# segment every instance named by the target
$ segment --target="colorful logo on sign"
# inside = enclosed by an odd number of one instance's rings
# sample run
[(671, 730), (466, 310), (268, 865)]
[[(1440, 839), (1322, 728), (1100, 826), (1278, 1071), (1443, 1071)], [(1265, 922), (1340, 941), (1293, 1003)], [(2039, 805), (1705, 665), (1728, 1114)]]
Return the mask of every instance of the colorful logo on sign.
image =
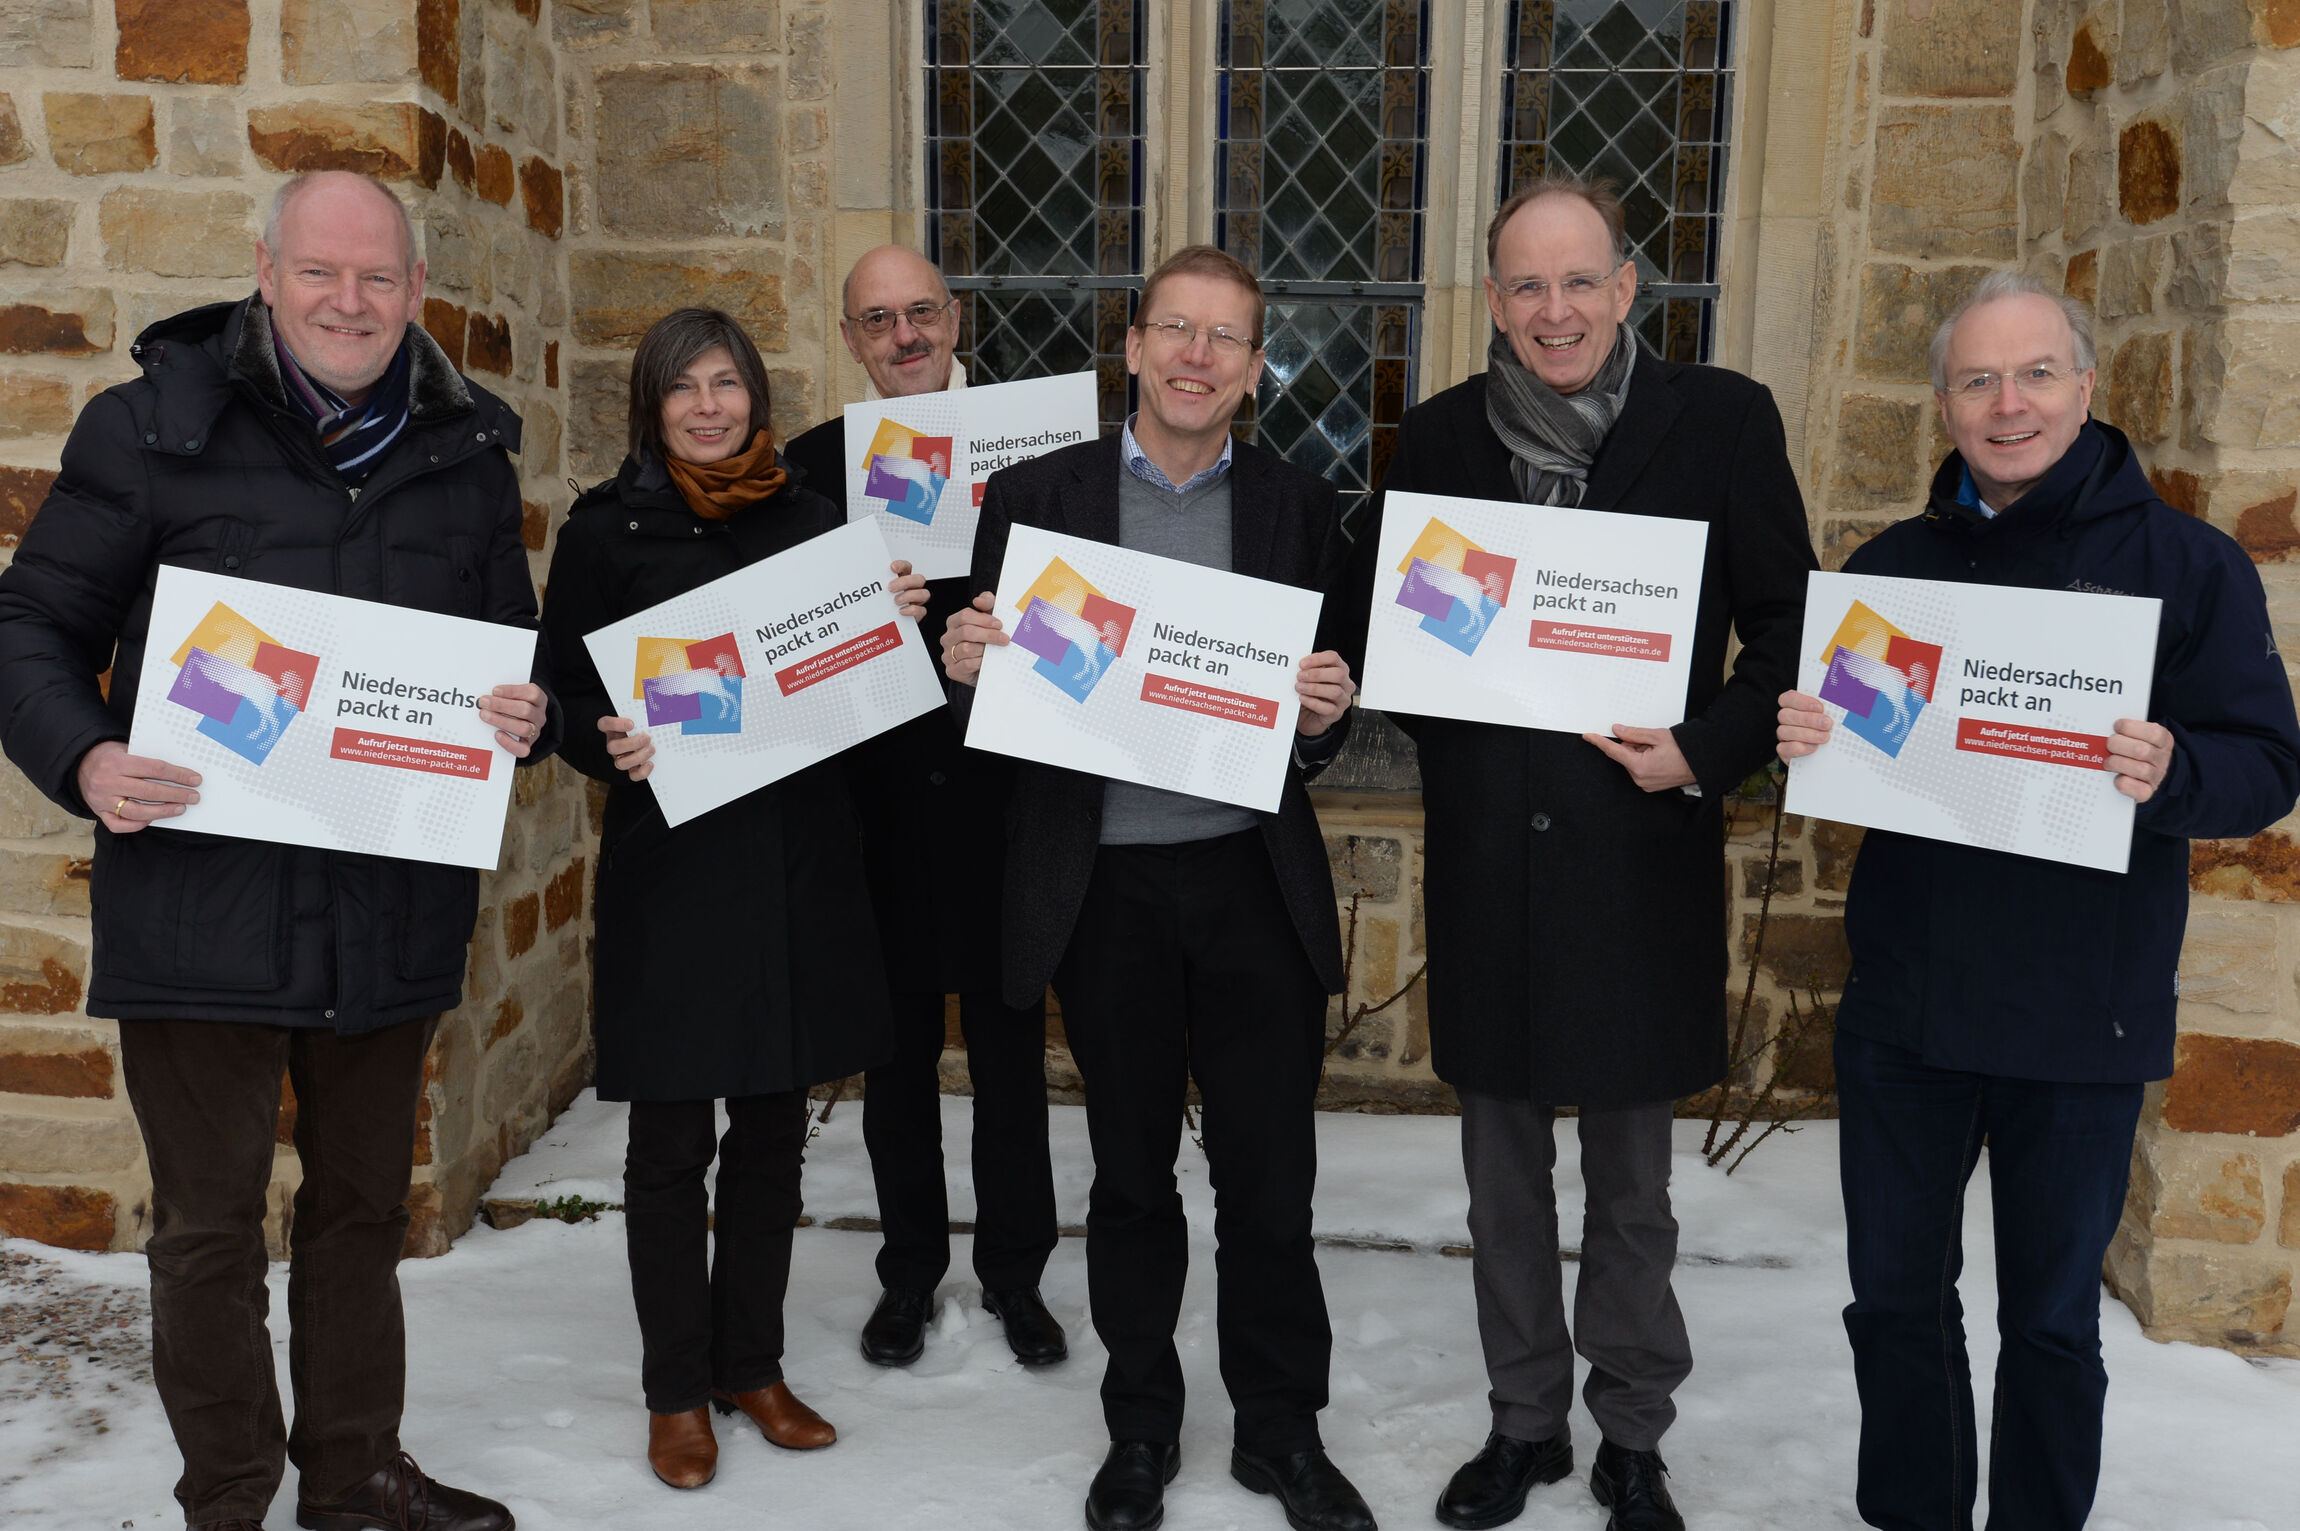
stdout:
[(170, 657), (179, 672), (166, 700), (202, 715), (197, 731), (261, 766), (292, 723), (308, 705), (320, 658), (285, 647), (228, 606), (217, 602)]
[(1819, 696), (1846, 709), (1845, 728), (1896, 759), (1925, 706), (1932, 700), (1943, 653), (1940, 645), (1922, 643), (1856, 600), (1819, 657), (1828, 667)]
[(952, 469), (954, 438), (925, 436), (890, 418), (882, 419), (861, 464), (866, 472), (865, 494), (881, 501), (886, 512), (923, 524), (931, 524)]
[(1422, 615), (1421, 628), (1467, 655), (1474, 654), (1509, 599), (1516, 560), (1489, 552), (1434, 517), (1418, 536), (1397, 569), (1406, 577), (1395, 602)]
[(646, 725), (651, 728), (677, 724), (682, 734), (729, 734), (741, 732), (743, 724), (742, 694), (745, 671), (733, 633), (706, 640), (639, 637), (632, 698), (644, 702)]
[(1114, 660), (1123, 653), (1137, 611), (1108, 599), (1061, 559), (1053, 559), (1016, 605), (1023, 614), (1012, 635), (1012, 642), (1038, 657), (1033, 669), (1075, 700), (1084, 703)]

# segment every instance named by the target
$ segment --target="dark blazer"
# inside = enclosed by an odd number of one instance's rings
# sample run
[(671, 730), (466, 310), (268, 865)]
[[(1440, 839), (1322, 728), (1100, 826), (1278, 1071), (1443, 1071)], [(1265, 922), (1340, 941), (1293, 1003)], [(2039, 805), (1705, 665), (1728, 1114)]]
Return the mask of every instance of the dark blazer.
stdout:
[(1917, 1052), (1934, 1068), (2064, 1082), (2139, 1082), (2169, 1076), (2174, 1062), (2178, 961), (2189, 903), (2190, 838), (2250, 837), (2290, 812), (2300, 789), (2300, 726), (2257, 569), (2233, 538), (2161, 502), (2120, 430), (2093, 422), (2043, 481), (1992, 520), (1957, 502), (1965, 466), (1951, 453), (1936, 477), (1928, 511), (1890, 528), (1854, 552), (1847, 572), (2161, 598), (2149, 718), (2171, 729), (2177, 745), (2164, 781), (2135, 812), (2130, 861), (2122, 874), (1879, 830), (1864, 836), (1845, 911), (1853, 968), (1836, 1016), (1839, 1027)]
[[(994, 901), (972, 901), (953, 909), (945, 895), (942, 878), (961, 868), (995, 886), (1004, 869), (1004, 838), (1001, 816), (1015, 773), (1010, 758), (963, 748), (963, 728), (950, 711), (938, 710), (908, 721), (855, 748), (847, 758), (872, 898), (877, 912), (888, 987), (898, 993), (994, 992), (999, 986), (999, 921)], [(783, 455), (804, 472), (803, 483), (845, 512), (844, 423), (839, 415), (788, 442)], [(928, 611), (920, 622), (921, 635), (936, 655), (949, 616), (968, 601), (967, 577), (963, 575), (928, 582)]]
[[(131, 348), (142, 375), (101, 393), (79, 417), (64, 448), (61, 473), (0, 580), (0, 732), (9, 758), (55, 803), (86, 818), (75, 770), (91, 746), (130, 735), (159, 564), (528, 628), (536, 621), (516, 475), (505, 453), (519, 449), (520, 420), (502, 401), (460, 376), (427, 333), (410, 325), (410, 421), (355, 495), (322, 455), (309, 419), (290, 407), (260, 299), (192, 309), (151, 326)], [(94, 958), (88, 1013), (118, 1019), (211, 1019), (368, 1030), (453, 1008), (459, 1001), (479, 890), (473, 869), (157, 828), (116, 836), (97, 826), (92, 883)], [(522, 765), (537, 764), (557, 746), (561, 715), (554, 701), (546, 730)]]
[(836, 528), (844, 519), (828, 501), (794, 484), (724, 520), (704, 520), (690, 510), (652, 456), (579, 498), (558, 536), (543, 616), (570, 722), (564, 756), (577, 770), (610, 786), (598, 859), (594, 953), (598, 1094), (608, 1100), (681, 1100), (777, 1093), (861, 1072), (891, 1055), (891, 1026), (842, 757), (825, 760), (672, 829), (647, 782), (634, 783), (610, 761), (597, 719), (633, 715), (627, 677), (612, 696), (589, 657), (582, 635)]
[[(1098, 846), (1105, 778), (1031, 762), (1019, 762), (1006, 817), (1007, 865), (1002, 904), (1004, 991), (1009, 1004), (1023, 1004), (1042, 993), (1064, 953), (1087, 889)], [(1347, 549), (1335, 491), (1326, 481), (1259, 448), (1238, 444), (1231, 471), (1234, 572), (1325, 593), (1317, 648), (1337, 647)], [(969, 595), (995, 589), (1011, 526), (1019, 524), (1113, 544), (1119, 540), (1120, 437), (1113, 436), (1064, 448), (994, 474), (988, 482), (974, 549)], [(1289, 914), (1313, 969), (1330, 994), (1342, 990), (1343, 963), (1331, 874), (1322, 835), (1304, 784), (1316, 771), (1291, 763), (1278, 810), (1258, 817)], [(1346, 732), (1351, 718), (1346, 712), (1335, 727)]]
[[(1458, 1089), (1557, 1104), (1612, 1105), (1673, 1100), (1716, 1083), (1725, 1072), (1726, 906), (1722, 797), (1773, 754), (1777, 695), (1794, 683), (1807, 575), (1815, 563), (1778, 413), (1764, 387), (1722, 368), (1673, 364), (1640, 354), (1625, 409), (1590, 468), (1586, 508), (1707, 521), (1709, 530), (1685, 721), (1672, 730), (1703, 794), (1640, 791), (1623, 769), (1576, 735), (1390, 712), (1416, 743), (1423, 784), (1428, 990), (1433, 1068)], [(1487, 422), (1483, 373), (1407, 411), (1383, 488), (1517, 502), (1508, 452)], [(1378, 499), (1353, 560), (1350, 662), (1360, 668), (1383, 504)], [(1743, 642), (1728, 676), (1724, 658), (1729, 630)]]

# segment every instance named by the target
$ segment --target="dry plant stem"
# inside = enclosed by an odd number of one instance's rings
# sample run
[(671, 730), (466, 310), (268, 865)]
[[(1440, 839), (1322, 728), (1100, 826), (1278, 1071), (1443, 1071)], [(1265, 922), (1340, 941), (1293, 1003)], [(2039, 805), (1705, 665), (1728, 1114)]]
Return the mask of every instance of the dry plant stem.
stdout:
[(1733, 1075), (1750, 1060), (1752, 1054), (1746, 1047), (1746, 1038), (1777, 874), (1784, 817), (1785, 783), (1776, 792), (1765, 878), (1761, 894), (1757, 926), (1749, 963), (1749, 970), (1728, 1049), (1728, 1070), (1726, 1080), (1721, 1086), (1701, 1152), (1713, 1166), (1731, 1146), (1718, 1150), (1716, 1140), (1725, 1118)]

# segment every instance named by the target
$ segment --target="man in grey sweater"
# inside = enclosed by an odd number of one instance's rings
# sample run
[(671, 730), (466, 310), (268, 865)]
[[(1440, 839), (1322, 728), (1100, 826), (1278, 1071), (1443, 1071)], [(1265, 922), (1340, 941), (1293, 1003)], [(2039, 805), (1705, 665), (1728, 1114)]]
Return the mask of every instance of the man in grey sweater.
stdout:
[[(1087, 1256), (1093, 1323), (1109, 1354), (1101, 1396), (1112, 1445), (1084, 1505), (1092, 1531), (1147, 1531), (1161, 1522), (1163, 1485), (1177, 1473), (1184, 1385), (1175, 1340), (1188, 1258), (1188, 1234), (1174, 1176), (1187, 1085), (1198, 1084), (1203, 1139), (1217, 1185), (1219, 1365), (1234, 1408), (1233, 1478), (1278, 1499), (1299, 1531), (1373, 1531), (1373, 1516), (1319, 1443), (1332, 1341), (1310, 1237), (1315, 1164), (1314, 1099), (1323, 1056), (1326, 996), (1342, 984), (1331, 876), (1303, 783), (1340, 750), (1355, 685), (1323, 634), (1296, 676), (1301, 707), (1289, 777), (1273, 814), (1027, 762), (1018, 766), (1002, 890), (965, 877), (949, 885), (953, 903), (1003, 899), (1002, 979), (1008, 1004), (1052, 981), (1084, 1086), (1095, 1161)], [(1033, 525), (1169, 558), (1330, 593), (1338, 591), (1347, 549), (1332, 485), (1230, 435), (1232, 419), (1262, 372), (1262, 293), (1252, 274), (1224, 252), (1193, 246), (1150, 275), (1127, 346), (1141, 407), (1117, 438), (1067, 447), (991, 477), (974, 552), (975, 603), (949, 620), (943, 658), (963, 709), (986, 645), (1007, 643), (991, 595), (1011, 526)]]

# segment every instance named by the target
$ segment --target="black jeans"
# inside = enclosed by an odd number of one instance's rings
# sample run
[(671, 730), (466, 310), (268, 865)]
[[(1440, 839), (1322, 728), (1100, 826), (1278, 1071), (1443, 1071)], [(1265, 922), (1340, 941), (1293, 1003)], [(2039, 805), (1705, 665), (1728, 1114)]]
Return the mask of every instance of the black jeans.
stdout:
[[(189, 1522), (265, 1516), (289, 1459), (299, 1468), (299, 1497), (322, 1504), (343, 1498), (398, 1452), (405, 1379), (404, 1326), (396, 1271), (408, 1225), (407, 1198), (423, 1065), (436, 1017), (349, 1037), (327, 1030), (213, 1021), (123, 1021), (120, 1030), (125, 1079), (153, 1176), (152, 1231), (146, 1250), (151, 1273), (155, 1381), (185, 1465), (175, 1491)], [(298, 1100), (293, 1137), (303, 1171), (290, 1220), (289, 1369), (295, 1404), (293, 1431), (284, 1429), (269, 1333), (265, 1217), (284, 1071)]]
[(1217, 1337), (1237, 1444), (1252, 1452), (1284, 1454), (1319, 1446), (1316, 1416), (1325, 1404), (1332, 1337), (1311, 1238), (1316, 1159), (1314, 1101), (1323, 1061), (1325, 996), (1289, 918), (1259, 831), (1248, 832), (1173, 846), (1101, 846), (1075, 931), (1054, 980), (1071, 1049), (1083, 1079), (1095, 1170), (1088, 1217), (1088, 1274), (1093, 1323), (1109, 1354), (1101, 1394), (1111, 1438), (1177, 1442), (1185, 1390), (1175, 1340), (1188, 1262), (1188, 1231), (1173, 1168), (1180, 1148), (1187, 1085), (1194, 1078), (1203, 1103), (1200, 1124), (1216, 1199)]
[[(1043, 999), (1020, 1009), (1004, 1005), (995, 993), (961, 994), (959, 1011), (972, 1087), (972, 1165), (977, 1204), (973, 1267), (984, 1289), (999, 1292), (1037, 1286), (1058, 1237), (1049, 1147), (1045, 1071), (1045, 1013)], [(896, 1054), (890, 1062), (867, 1072), (862, 1124), (885, 1234), (875, 1269), (886, 1289), (928, 1293), (940, 1282), (949, 1265), (949, 1210), (941, 1147), (939, 1061), (945, 1041), (944, 995), (902, 992), (892, 996)]]
[(2100, 1267), (2122, 1212), (2143, 1085), (2054, 1083), (1936, 1070), (1913, 1051), (1839, 1031), (1835, 1050), (1841, 1114), (1841, 1170), (1854, 1301), (1844, 1310), (1862, 1408), (1857, 1505), (1864, 1522), (1893, 1531), (1966, 1531), (1976, 1495), (1976, 1429), (1958, 1279), (1965, 1187), (1985, 1144), (1990, 1160), (2000, 1339), (1991, 1435), (1990, 1526), (2008, 1531), (2078, 1531), (2087, 1518), (2097, 1485), (2107, 1378), (2099, 1343)]
[[(713, 1390), (741, 1394), (782, 1380), (783, 1310), (795, 1223), (801, 1209), (800, 1174), (808, 1123), (807, 1093), (798, 1091), (727, 1099), (730, 1125), (723, 1139), (716, 1138), (714, 1101), (631, 1102), (625, 1174), (625, 1218), (628, 1259), (643, 1348), (641, 1379), (647, 1407), (654, 1413), (681, 1413), (703, 1406)], [(705, 1179), (715, 1154), (718, 1162), (715, 1217), (706, 1197)]]

